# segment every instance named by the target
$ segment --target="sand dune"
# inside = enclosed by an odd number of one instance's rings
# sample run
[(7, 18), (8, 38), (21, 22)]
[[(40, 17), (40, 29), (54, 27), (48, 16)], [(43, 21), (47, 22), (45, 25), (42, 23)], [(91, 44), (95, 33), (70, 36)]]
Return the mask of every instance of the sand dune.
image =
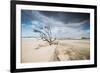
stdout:
[(48, 45), (48, 43), (39, 39), (31, 38), (22, 38), (22, 42), (21, 57), (21, 61), (22, 63), (37, 62), (45, 62), (56, 61), (60, 61), (75, 60), (85, 60), (90, 58), (90, 44), (89, 40), (56, 40), (58, 41), (58, 45), (51, 45), (53, 46)]

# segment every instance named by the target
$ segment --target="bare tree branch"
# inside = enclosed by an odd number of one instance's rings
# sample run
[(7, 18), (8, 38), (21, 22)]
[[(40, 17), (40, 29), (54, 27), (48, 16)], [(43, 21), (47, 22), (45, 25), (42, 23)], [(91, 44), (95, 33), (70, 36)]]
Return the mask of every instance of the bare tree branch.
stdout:
[[(50, 44), (48, 45), (52, 45), (56, 39), (57, 38), (53, 38), (51, 30), (51, 26), (48, 24), (45, 26), (43, 26), (43, 29), (39, 29), (39, 28), (39, 27), (35, 26), (36, 28), (32, 29), (34, 30), (33, 31), (40, 34), (40, 38), (44, 41), (46, 41)], [(38, 28), (38, 29), (35, 29), (37, 28)]]

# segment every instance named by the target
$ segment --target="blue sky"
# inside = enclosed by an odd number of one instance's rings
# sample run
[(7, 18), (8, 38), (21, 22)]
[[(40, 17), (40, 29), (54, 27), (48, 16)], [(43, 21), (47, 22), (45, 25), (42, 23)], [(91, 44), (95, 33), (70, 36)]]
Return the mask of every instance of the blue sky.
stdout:
[(27, 10), (21, 10), (21, 24), (22, 30), (21, 34), (22, 32), (22, 37), (38, 37), (40, 36), (39, 33), (38, 33), (32, 30), (34, 29), (38, 29), (42, 31), (43, 31), (43, 27), (46, 25), (50, 25), (51, 26), (52, 34), (54, 37), (63, 38), (72, 38), (85, 37), (89, 37), (90, 35), (90, 14), (88, 13), (81, 13), (63, 12), (47, 11)]

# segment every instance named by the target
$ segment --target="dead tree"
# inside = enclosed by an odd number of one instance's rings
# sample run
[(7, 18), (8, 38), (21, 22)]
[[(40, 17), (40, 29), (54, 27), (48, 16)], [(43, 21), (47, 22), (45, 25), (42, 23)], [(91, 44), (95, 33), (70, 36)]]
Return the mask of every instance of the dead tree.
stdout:
[(54, 41), (57, 39), (52, 35), (51, 26), (48, 24), (44, 26), (43, 25), (41, 29), (40, 30), (38, 26), (37, 28), (39, 29), (34, 28), (33, 31), (39, 33), (41, 39), (44, 41), (48, 42), (49, 46), (50, 45), (54, 44)]

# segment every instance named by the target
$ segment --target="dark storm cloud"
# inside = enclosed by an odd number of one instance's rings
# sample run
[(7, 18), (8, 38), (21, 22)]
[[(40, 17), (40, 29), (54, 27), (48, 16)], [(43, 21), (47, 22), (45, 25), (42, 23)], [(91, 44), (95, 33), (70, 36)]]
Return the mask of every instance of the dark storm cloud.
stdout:
[(66, 24), (67, 23), (71, 22), (74, 23), (81, 22), (85, 20), (89, 20), (89, 15), (90, 17), (89, 13), (77, 13), (73, 12), (75, 13), (71, 12), (61, 12), (47, 11), (43, 11), (41, 12), (40, 10), (40, 13), (48, 17), (54, 18), (56, 20), (61, 21)]

